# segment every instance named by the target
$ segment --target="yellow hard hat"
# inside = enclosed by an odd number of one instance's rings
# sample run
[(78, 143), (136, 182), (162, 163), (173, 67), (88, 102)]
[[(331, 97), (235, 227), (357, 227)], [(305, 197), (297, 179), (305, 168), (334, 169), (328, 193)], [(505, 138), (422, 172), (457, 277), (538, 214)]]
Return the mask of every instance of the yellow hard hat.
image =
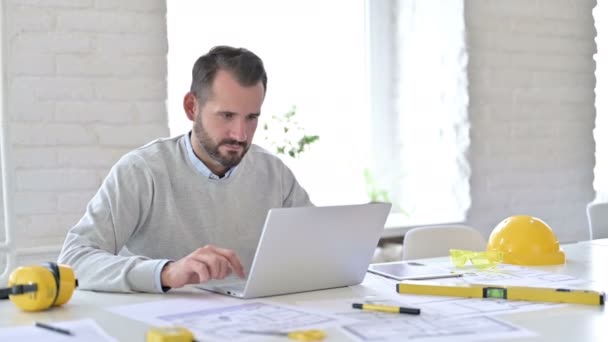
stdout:
[(503, 253), (503, 263), (521, 265), (552, 265), (565, 263), (565, 255), (559, 244), (559, 242), (550, 227), (543, 221), (535, 217), (522, 215), (520, 216), (512, 216), (505, 219), (496, 226), (490, 235), (487, 247), (487, 251), (499, 251)]

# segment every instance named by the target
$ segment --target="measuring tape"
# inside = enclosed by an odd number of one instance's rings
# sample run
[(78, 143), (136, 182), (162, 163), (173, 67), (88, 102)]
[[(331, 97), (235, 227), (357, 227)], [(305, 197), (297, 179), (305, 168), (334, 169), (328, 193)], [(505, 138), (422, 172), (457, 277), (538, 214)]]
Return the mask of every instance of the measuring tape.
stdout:
[(146, 336), (146, 342), (196, 342), (193, 333), (187, 329), (182, 327), (156, 327), (148, 330)]

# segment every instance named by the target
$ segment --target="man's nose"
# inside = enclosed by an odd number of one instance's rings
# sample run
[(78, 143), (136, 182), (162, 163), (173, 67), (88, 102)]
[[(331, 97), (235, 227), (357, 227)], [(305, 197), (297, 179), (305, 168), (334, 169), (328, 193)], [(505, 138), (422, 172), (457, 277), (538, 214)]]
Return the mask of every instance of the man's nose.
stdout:
[(236, 120), (233, 124), (230, 131), (230, 138), (236, 140), (240, 142), (246, 141), (247, 139), (247, 135), (246, 126), (245, 122), (244, 122), (240, 120)]

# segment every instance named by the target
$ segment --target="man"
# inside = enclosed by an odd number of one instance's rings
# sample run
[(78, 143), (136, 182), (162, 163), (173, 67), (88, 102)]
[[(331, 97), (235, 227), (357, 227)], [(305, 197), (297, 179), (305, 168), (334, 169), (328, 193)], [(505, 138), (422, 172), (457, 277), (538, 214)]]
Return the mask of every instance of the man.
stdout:
[(58, 262), (73, 266), (81, 289), (123, 292), (160, 292), (190, 284), (223, 278), (234, 272), (242, 278), (251, 265), (267, 212), (272, 208), (311, 205), (308, 195), (291, 172), (279, 159), (252, 143), (266, 91), (267, 77), (261, 58), (246, 49), (218, 46), (199, 58), (193, 66), (191, 90), (184, 97), (183, 105), (187, 116), (194, 123), (190, 134), (154, 141), (125, 155), (113, 167), (97, 193), (90, 202), (83, 217), (68, 233)]

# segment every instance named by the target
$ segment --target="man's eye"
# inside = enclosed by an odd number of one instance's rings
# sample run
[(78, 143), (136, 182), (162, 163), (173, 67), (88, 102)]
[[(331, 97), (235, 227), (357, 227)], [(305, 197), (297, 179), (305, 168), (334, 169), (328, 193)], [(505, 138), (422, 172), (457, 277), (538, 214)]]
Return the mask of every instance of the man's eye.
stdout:
[(223, 118), (230, 119), (235, 115), (232, 113), (225, 113), (227, 112), (221, 114)]

